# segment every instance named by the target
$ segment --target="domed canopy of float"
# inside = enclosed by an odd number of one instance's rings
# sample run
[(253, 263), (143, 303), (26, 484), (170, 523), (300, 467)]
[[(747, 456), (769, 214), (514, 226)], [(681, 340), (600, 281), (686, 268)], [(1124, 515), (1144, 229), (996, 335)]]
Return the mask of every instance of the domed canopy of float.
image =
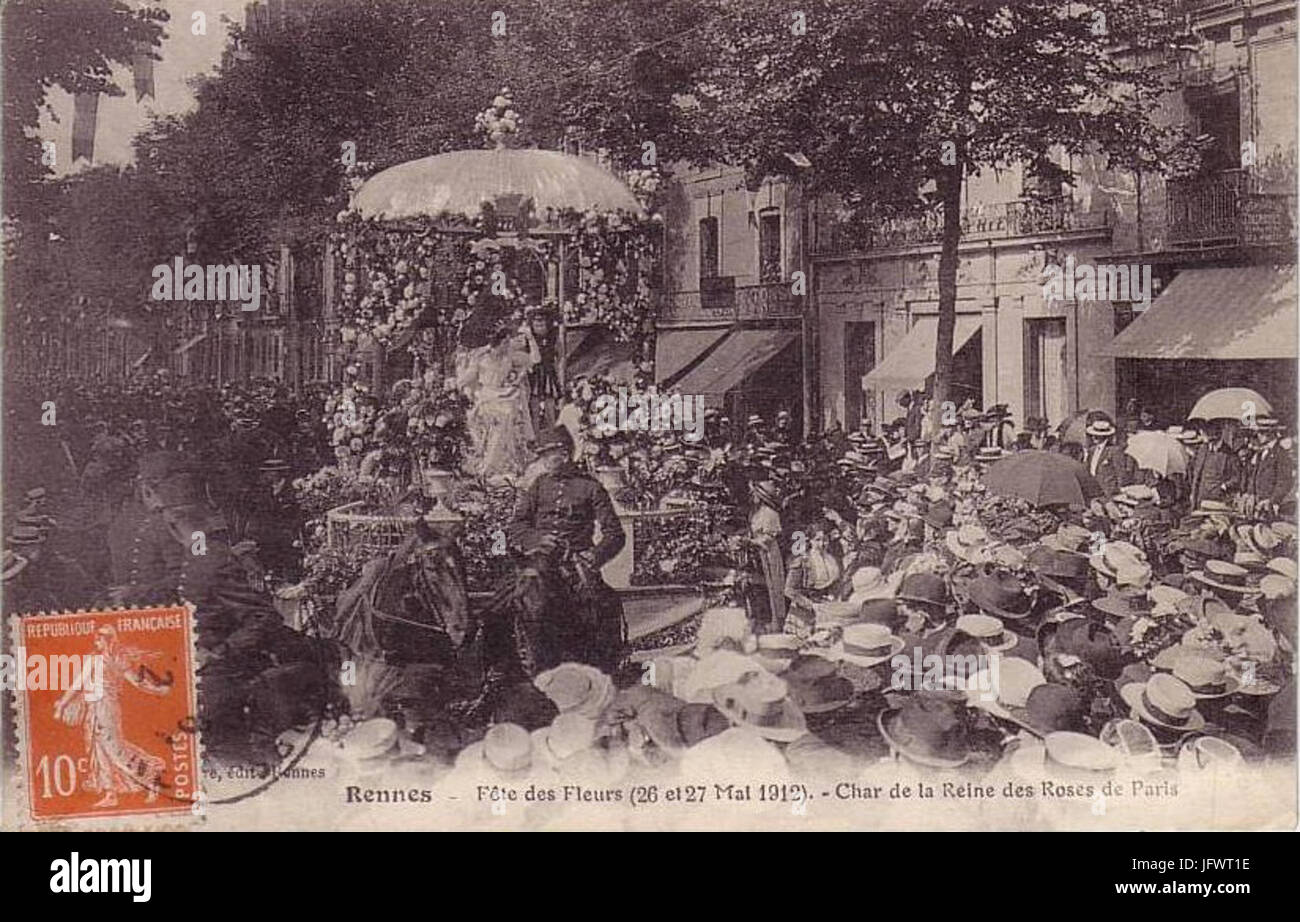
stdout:
[(566, 210), (626, 213), (644, 217), (643, 210), (635, 195), (618, 177), (590, 160), (556, 151), (536, 149), (514, 149), (513, 144), (520, 120), (506, 87), (476, 119), (476, 125), (493, 146), (488, 149), (456, 151), (413, 160), (384, 170), (360, 185), (350, 206), (361, 218), (397, 221), (424, 217), (478, 219), (486, 203), (509, 218), (515, 230), (547, 219), (548, 213)]
[(612, 173), (585, 159), (554, 150), (497, 148), (446, 153), (407, 162), (382, 171), (365, 182), (355, 195), (351, 207), (364, 218), (396, 220), (430, 216), (453, 215), (472, 220), (479, 215), (484, 202), (498, 202), (517, 196), (531, 201), (532, 214), (541, 219), (549, 210), (618, 211), (640, 216), (643, 209), (629, 188)]

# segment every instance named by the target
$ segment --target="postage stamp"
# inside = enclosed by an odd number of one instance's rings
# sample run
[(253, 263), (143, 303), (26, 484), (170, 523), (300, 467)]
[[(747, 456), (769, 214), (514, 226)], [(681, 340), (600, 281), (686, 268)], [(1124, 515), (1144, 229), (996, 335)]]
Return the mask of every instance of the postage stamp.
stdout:
[(201, 815), (200, 743), (198, 730), (192, 608), (185, 606), (15, 616), (11, 619), (10, 676), (6, 681), (16, 704), (20, 772), (19, 825), (132, 817)]

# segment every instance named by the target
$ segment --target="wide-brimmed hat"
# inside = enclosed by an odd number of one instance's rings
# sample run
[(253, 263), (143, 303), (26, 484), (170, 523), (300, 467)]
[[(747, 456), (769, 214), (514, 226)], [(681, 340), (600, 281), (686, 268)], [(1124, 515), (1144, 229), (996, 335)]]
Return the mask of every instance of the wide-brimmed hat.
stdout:
[(970, 759), (967, 725), (956, 703), (949, 698), (941, 695), (921, 693), (910, 698), (900, 707), (881, 711), (878, 717), (878, 728), (893, 750), (911, 762), (930, 767), (954, 768), (962, 765)]
[(576, 712), (592, 718), (597, 717), (613, 698), (614, 688), (612, 680), (598, 669), (588, 665), (570, 662), (561, 664), (538, 675), (534, 680), (534, 685), (550, 699), (561, 713)]
[(1266, 565), (1267, 569), (1286, 577), (1294, 581), (1296, 581), (1300, 572), (1295, 561), (1289, 558), (1278, 557), (1270, 560)]
[(1190, 778), (1199, 774), (1227, 769), (1232, 770), (1244, 765), (1246, 761), (1240, 749), (1229, 741), (1213, 736), (1206, 735), (1185, 741), (1179, 749), (1177, 760), (1177, 766), (1180, 778)]
[(1117, 637), (1108, 627), (1095, 621), (1080, 617), (1067, 617), (1063, 620), (1054, 620), (1046, 622), (1039, 628), (1038, 635), (1039, 644), (1045, 658), (1057, 655), (1073, 657), (1086, 664), (1102, 679), (1116, 679), (1124, 668), (1123, 652)]
[(894, 580), (885, 576), (879, 567), (867, 565), (856, 568), (850, 578), (851, 591), (848, 601), (857, 602), (864, 602), (871, 599), (884, 598), (891, 595), (896, 584)]
[(592, 747), (596, 741), (596, 721), (575, 711), (560, 713), (549, 726), (532, 731), (533, 752), (553, 767), (559, 767), (580, 753)]
[(1093, 540), (1093, 533), (1081, 526), (1071, 523), (1065, 523), (1058, 527), (1056, 532), (1043, 536), (1039, 543), (1055, 550), (1086, 556), (1090, 553), (1090, 546)]
[(1035, 575), (1053, 580), (1085, 580), (1091, 570), (1087, 557), (1041, 544), (1028, 552), (1028, 565)]
[(1044, 737), (1044, 745), (1048, 761), (1062, 767), (1077, 771), (1093, 771), (1100, 772), (1111, 771), (1119, 767), (1124, 758), (1120, 752), (1102, 742), (1097, 738), (1083, 733), (1066, 730), (1048, 732)]
[(982, 647), (990, 653), (997, 653), (1013, 648), (1018, 641), (1017, 635), (1006, 629), (1002, 621), (994, 616), (978, 614), (960, 616), (955, 622), (956, 632), (948, 638), (949, 642), (961, 633), (979, 641)]
[(1191, 732), (1203, 729), (1205, 725), (1205, 718), (1196, 708), (1197, 698), (1183, 681), (1168, 673), (1156, 672), (1144, 683), (1137, 682), (1125, 684), (1120, 690), (1121, 697), (1137, 717), (1150, 724), (1168, 729)]
[(0, 576), (5, 581), (15, 577), (25, 569), (29, 562), (28, 559), (5, 548), (3, 560), (3, 572)]
[(931, 572), (922, 571), (905, 576), (900, 585), (896, 597), (900, 600), (914, 604), (928, 606), (942, 610), (947, 606), (951, 598), (947, 584), (943, 577)]
[(1031, 613), (1032, 603), (1021, 582), (1008, 573), (996, 573), (977, 577), (967, 582), (962, 590), (965, 598), (984, 612), (1004, 619), (1019, 620), (1025, 618)]
[(1089, 556), (1089, 562), (1096, 571), (1121, 586), (1144, 586), (1150, 582), (1153, 572), (1144, 551), (1129, 542), (1121, 541), (1108, 541), (1101, 545), (1100, 551)]
[(657, 699), (654, 706), (638, 710), (637, 720), (657, 747), (669, 753), (678, 755), (700, 742), (727, 730), (732, 724), (723, 713), (711, 704), (684, 702), (670, 698), (660, 704)]
[(865, 667), (871, 667), (887, 661), (900, 652), (907, 643), (904, 639), (895, 635), (885, 625), (870, 623), (847, 624), (843, 629), (840, 642), (833, 648), (830, 655), (834, 658)]
[(1113, 497), (1114, 502), (1131, 506), (1136, 506), (1147, 503), (1153, 503), (1157, 501), (1158, 495), (1152, 487), (1140, 484), (1124, 485), (1118, 494)]
[(981, 553), (991, 542), (991, 535), (982, 527), (973, 523), (966, 523), (958, 528), (948, 531), (944, 537), (945, 544), (949, 551), (961, 560), (973, 563), (978, 561)]
[(901, 631), (907, 621), (907, 615), (900, 609), (897, 598), (873, 598), (863, 602), (857, 616), (856, 620), (861, 623), (869, 623), (882, 625), (893, 631)]
[(733, 724), (751, 729), (767, 740), (791, 742), (807, 732), (806, 723), (802, 713), (790, 698), (789, 684), (781, 679), (765, 672), (748, 674), (736, 682), (714, 689), (713, 703)]
[(997, 446), (982, 446), (976, 451), (975, 460), (979, 462), (993, 462), (999, 460), (1007, 454), (1005, 450)]
[(1248, 572), (1244, 567), (1224, 560), (1207, 560), (1203, 570), (1192, 571), (1189, 575), (1191, 579), (1218, 590), (1244, 595), (1258, 594), (1258, 588), (1247, 584), (1246, 579)]
[(475, 772), (485, 771), (490, 774), (511, 777), (523, 776), (531, 771), (533, 763), (533, 738), (526, 729), (514, 723), (500, 723), (489, 728), (483, 739), (465, 748), (456, 758), (456, 767)]
[(1155, 611), (1155, 603), (1143, 592), (1124, 591), (1126, 592), (1111, 592), (1092, 601), (1092, 607), (1110, 617), (1117, 619), (1146, 617)]
[(259, 471), (263, 473), (285, 473), (289, 471), (290, 466), (287, 460), (279, 458), (270, 458), (263, 461), (259, 466)]
[(1184, 682), (1197, 699), (1211, 699), (1225, 697), (1236, 692), (1241, 686), (1241, 681), (1228, 667), (1226, 662), (1191, 647), (1181, 645), (1172, 648), (1175, 652), (1171, 659), (1172, 675)]
[(758, 659), (727, 649), (718, 649), (701, 657), (692, 669), (674, 682), (673, 693), (683, 700), (694, 703), (712, 703), (714, 689), (737, 682), (744, 677), (758, 671), (768, 672)]
[[(967, 689), (968, 704), (988, 711), (993, 714), (1014, 720), (1025, 715), (1019, 713), (1026, 707), (1030, 695), (1037, 687), (1046, 684), (1046, 679), (1039, 668), (1027, 660), (1017, 657), (1000, 657), (996, 674), (978, 673)], [(983, 685), (991, 685), (994, 696), (991, 700), (983, 689)]]
[(1240, 517), (1239, 513), (1226, 503), (1220, 501), (1207, 499), (1201, 501), (1197, 508), (1188, 514), (1192, 517), (1200, 517), (1219, 516), (1227, 518)]
[(1085, 430), (1086, 434), (1095, 437), (1107, 437), (1115, 434), (1116, 428), (1112, 421), (1106, 418), (1099, 418), (1086, 425)]
[(850, 703), (853, 697), (855, 689), (853, 683), (843, 676), (833, 674), (820, 676), (815, 678), (805, 678), (796, 673), (788, 678), (790, 697), (801, 712), (805, 714), (820, 714), (839, 709)]

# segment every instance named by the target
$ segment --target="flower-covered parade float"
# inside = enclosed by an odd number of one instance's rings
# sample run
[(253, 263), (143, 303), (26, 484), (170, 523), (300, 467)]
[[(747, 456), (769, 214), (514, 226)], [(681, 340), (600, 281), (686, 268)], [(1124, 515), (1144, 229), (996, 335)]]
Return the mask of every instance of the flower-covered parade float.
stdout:
[[(365, 647), (375, 632), (360, 630), (345, 609), (374, 563), (433, 534), (447, 556), (444, 569), (468, 589), (470, 607), (491, 593), (511, 564), (505, 537), (517, 491), (530, 477), (531, 444), (539, 431), (558, 422), (574, 431), (582, 463), (610, 489), (629, 539), (623, 554), (604, 568), (613, 586), (698, 588), (719, 494), (704, 471), (680, 458), (680, 431), (618, 430), (595, 425), (597, 398), (618, 388), (634, 395), (652, 388), (656, 265), (662, 228), (651, 206), (659, 182), (654, 171), (634, 171), (621, 178), (588, 158), (516, 145), (522, 121), (506, 89), (475, 119), (487, 146), (417, 159), (365, 177), (368, 164), (359, 163), (349, 176), (350, 200), (331, 235), (338, 380), (323, 413), (334, 455), (332, 464), (297, 482), (300, 504), (310, 517), (305, 538), (305, 618), (325, 633)], [(473, 611), (463, 616), (472, 632)]]

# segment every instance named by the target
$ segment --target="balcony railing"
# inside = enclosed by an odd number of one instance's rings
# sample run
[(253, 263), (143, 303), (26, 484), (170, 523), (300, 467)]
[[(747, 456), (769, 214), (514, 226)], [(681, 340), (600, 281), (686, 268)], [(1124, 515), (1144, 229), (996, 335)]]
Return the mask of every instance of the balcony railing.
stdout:
[(802, 313), (801, 299), (792, 294), (790, 282), (785, 281), (760, 285), (731, 287), (715, 284), (706, 284), (703, 291), (684, 291), (670, 292), (665, 295), (657, 317), (660, 323), (724, 320), (730, 322), (787, 319), (799, 318)]
[[(961, 221), (962, 240), (1009, 238), (1111, 227), (1111, 215), (1108, 210), (1084, 212), (1076, 210), (1070, 201), (1050, 202), (1023, 201), (994, 205), (977, 206), (963, 211)], [(878, 220), (845, 220), (834, 214), (820, 212), (815, 219), (813, 253), (824, 255), (900, 247), (934, 245), (941, 241), (943, 222), (942, 212), (937, 211), (919, 217), (889, 218)]]
[(1209, 177), (1169, 181), (1166, 186), (1167, 242), (1171, 248), (1222, 246), (1264, 246), (1291, 243), (1295, 237), (1295, 195), (1252, 192), (1249, 177), (1244, 171), (1231, 170)]

